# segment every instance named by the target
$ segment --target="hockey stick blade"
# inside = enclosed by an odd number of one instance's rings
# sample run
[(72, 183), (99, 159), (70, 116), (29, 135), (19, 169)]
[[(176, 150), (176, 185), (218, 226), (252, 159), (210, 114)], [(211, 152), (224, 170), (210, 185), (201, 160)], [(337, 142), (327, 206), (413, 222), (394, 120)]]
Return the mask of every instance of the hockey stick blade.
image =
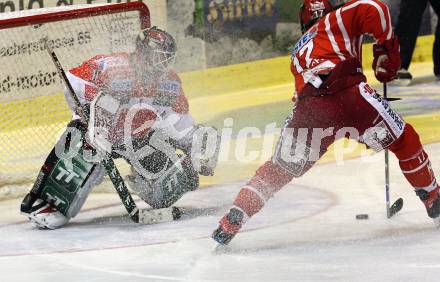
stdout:
[(402, 100), (402, 98), (385, 98), (386, 100), (390, 102), (395, 101)]
[(139, 209), (139, 223), (148, 225), (153, 224), (168, 222), (179, 220), (188, 220), (196, 218), (202, 216), (209, 216), (217, 213), (221, 209), (216, 207), (215, 208), (209, 207), (202, 208), (186, 207), (180, 207), (173, 206), (166, 208), (155, 209), (149, 208), (143, 209)]
[(172, 207), (157, 209), (140, 209), (139, 212), (139, 223), (144, 224), (155, 224), (169, 222), (180, 219), (183, 213), (183, 210), (177, 207), (173, 206)]
[(390, 208), (389, 215), (390, 218), (400, 211), (402, 209), (403, 205), (403, 200), (401, 197), (394, 202)]

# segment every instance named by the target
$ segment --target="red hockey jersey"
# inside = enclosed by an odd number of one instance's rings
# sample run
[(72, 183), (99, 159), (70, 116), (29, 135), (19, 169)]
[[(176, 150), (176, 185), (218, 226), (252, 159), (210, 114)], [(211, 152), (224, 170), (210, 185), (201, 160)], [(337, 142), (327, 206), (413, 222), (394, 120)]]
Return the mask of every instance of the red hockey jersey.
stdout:
[(361, 61), (362, 55), (362, 51), (361, 47), (363, 35), (367, 34), (373, 36), (379, 44), (391, 38), (393, 34), (389, 10), (385, 4), (377, 0), (353, 0), (346, 3), (341, 7), (336, 10), (329, 13), (321, 18), (311, 27), (306, 31), (296, 44), (292, 52), (291, 70), (295, 78), (295, 83), (296, 91), (298, 94), (306, 83), (310, 83), (318, 88), (322, 82), (318, 75), (321, 73), (328, 73), (340, 62), (353, 57), (357, 58)]
[[(144, 89), (134, 76), (134, 69), (128, 53), (117, 53), (109, 55), (98, 55), (84, 62), (79, 66), (70, 70), (68, 74), (68, 78), (75, 90), (78, 97), (82, 103), (89, 103), (95, 98), (99, 91), (104, 91), (108, 93), (115, 92), (127, 92), (130, 97), (155, 97), (167, 94), (169, 99), (167, 106), (171, 107), (177, 113), (188, 113), (188, 103), (181, 86), (181, 81), (177, 74), (173, 71), (169, 71), (165, 76), (151, 84), (148, 89)], [(69, 104), (74, 108), (73, 104)]]
[[(108, 55), (98, 55), (84, 62), (79, 66), (70, 70), (67, 74), (68, 78), (74, 89), (76, 95), (82, 104), (89, 104), (101, 93), (115, 97), (119, 102), (118, 111), (106, 118), (111, 120), (101, 121), (107, 125), (109, 133), (113, 143), (122, 140), (123, 129), (128, 111), (139, 105), (149, 105), (151, 110), (142, 109), (137, 112), (132, 122), (132, 131), (135, 132), (147, 122), (158, 120), (157, 117), (166, 122), (167, 118), (173, 122), (173, 132), (169, 132), (170, 136), (177, 138), (180, 132), (185, 132), (195, 124), (188, 111), (188, 102), (183, 92), (180, 79), (174, 71), (170, 71), (159, 79), (154, 79), (146, 88), (135, 74), (134, 63), (128, 53), (117, 53)], [(76, 107), (69, 94), (65, 93), (69, 105), (74, 112)], [(148, 131), (143, 130), (140, 134), (144, 134)], [(160, 126), (169, 126), (162, 123)], [(142, 79), (149, 79), (147, 76)]]

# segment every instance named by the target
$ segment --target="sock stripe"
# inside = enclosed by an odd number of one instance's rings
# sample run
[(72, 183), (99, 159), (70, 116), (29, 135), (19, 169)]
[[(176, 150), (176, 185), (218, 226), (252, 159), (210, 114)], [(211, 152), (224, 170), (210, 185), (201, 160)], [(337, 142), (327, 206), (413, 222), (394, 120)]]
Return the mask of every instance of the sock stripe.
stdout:
[(423, 189), (424, 190), (428, 192), (430, 192), (436, 189), (438, 185), (437, 184), (436, 179), (434, 179), (432, 183), (429, 185), (425, 187), (413, 187), (417, 190)]
[(402, 172), (405, 174), (413, 173), (418, 171), (420, 170), (429, 164), (429, 159), (427, 158), (422, 164), (415, 168), (410, 170), (403, 170), (402, 168)]
[(242, 188), (245, 189), (249, 190), (254, 193), (261, 199), (264, 204), (265, 202), (266, 204), (267, 200), (262, 193), (255, 188), (251, 186), (247, 185)]
[(418, 158), (420, 154), (422, 154), (424, 152), (423, 149), (420, 149), (417, 153), (411, 156), (410, 158), (406, 159), (399, 160), (399, 162), (407, 162), (414, 159)]

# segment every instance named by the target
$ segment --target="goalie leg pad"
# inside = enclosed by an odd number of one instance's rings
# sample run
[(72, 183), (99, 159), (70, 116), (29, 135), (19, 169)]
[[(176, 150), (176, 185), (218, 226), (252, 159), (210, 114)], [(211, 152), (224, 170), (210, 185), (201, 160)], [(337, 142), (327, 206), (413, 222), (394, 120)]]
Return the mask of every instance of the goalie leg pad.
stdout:
[(69, 165), (66, 160), (60, 159), (57, 163), (49, 177), (44, 184), (44, 188), (42, 190), (41, 198), (47, 202), (53, 205), (63, 214), (69, 218), (76, 216), (84, 203), (92, 188), (101, 181), (105, 173), (104, 169), (101, 165), (88, 163), (81, 157), (75, 157)]
[[(152, 207), (156, 209), (170, 207), (187, 192), (195, 190), (199, 187), (199, 178), (197, 173), (192, 166), (188, 158), (180, 158), (178, 163), (173, 163), (171, 161), (166, 170), (159, 178), (151, 180), (143, 177), (136, 171), (134, 169), (132, 175), (134, 180), (132, 184), (132, 189), (138, 193), (139, 197)], [(154, 160), (160, 163), (166, 163), (166, 161), (162, 161), (166, 158), (165, 154), (158, 152)], [(158, 158), (158, 154), (162, 154), (162, 159)]]
[[(58, 213), (66, 218), (64, 224), (71, 218), (76, 216), (84, 203), (92, 188), (100, 182), (105, 174), (104, 168), (99, 164), (88, 162), (83, 157), (83, 135), (80, 138), (72, 137), (72, 128), (80, 129), (80, 124), (74, 121), (70, 123), (68, 128), (49, 155), (45, 162), (31, 191), (24, 199), (21, 206), (21, 211), (29, 216), (37, 225), (53, 229), (53, 226), (60, 227), (58, 215), (54, 224), (49, 218), (54, 218), (53, 214)], [(71, 150), (76, 150), (76, 154), (70, 154)], [(60, 157), (60, 147), (63, 153)], [(46, 208), (43, 204), (47, 204)]]
[[(100, 182), (105, 174), (105, 171), (102, 165), (90, 162), (84, 159), (84, 154), (85, 144), (83, 131), (78, 123), (73, 123), (81, 136), (76, 138), (69, 136), (69, 134), (63, 136), (59, 141), (57, 145), (65, 150), (63, 155), (57, 161), (45, 182), (42, 183), (43, 187), (41, 195), (42, 199), (51, 204), (64, 215), (70, 218), (75, 217), (84, 203), (92, 188)], [(71, 153), (72, 150), (77, 153)], [(68, 158), (62, 157), (67, 155)]]

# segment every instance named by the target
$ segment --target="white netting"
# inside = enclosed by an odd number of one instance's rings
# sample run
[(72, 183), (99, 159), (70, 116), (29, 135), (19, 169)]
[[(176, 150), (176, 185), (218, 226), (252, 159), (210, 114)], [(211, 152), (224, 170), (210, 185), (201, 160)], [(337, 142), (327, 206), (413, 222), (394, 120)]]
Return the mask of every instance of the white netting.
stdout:
[[(125, 11), (121, 4), (122, 10), (108, 15), (105, 11), (94, 12), (86, 17), (74, 19), (59, 18), (42, 24), (0, 29), (0, 162), (0, 185), (33, 181), (45, 158), (55, 143), (57, 138), (69, 120), (71, 115), (62, 93), (64, 87), (49, 56), (43, 47), (42, 38), (48, 37), (63, 66), (67, 70), (98, 54), (107, 54), (115, 52), (130, 52), (134, 50), (135, 39), (141, 28), (141, 20), (147, 20), (139, 10), (131, 11)], [(79, 8), (70, 6), (61, 8), (45, 9), (5, 14), (0, 17), (0, 28), (5, 18), (16, 18), (31, 15), (38, 15), (39, 20), (44, 19), (48, 13)]]

